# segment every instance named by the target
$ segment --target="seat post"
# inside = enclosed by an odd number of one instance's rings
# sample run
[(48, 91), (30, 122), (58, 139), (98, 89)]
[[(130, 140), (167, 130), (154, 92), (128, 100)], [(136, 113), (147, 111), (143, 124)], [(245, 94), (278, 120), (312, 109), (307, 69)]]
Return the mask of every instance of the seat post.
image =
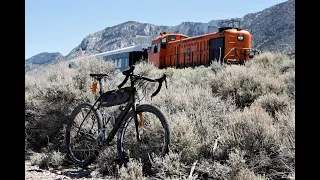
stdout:
[(102, 81), (101, 83), (102, 77), (98, 77), (97, 79), (99, 82), (99, 90), (100, 96), (102, 93)]

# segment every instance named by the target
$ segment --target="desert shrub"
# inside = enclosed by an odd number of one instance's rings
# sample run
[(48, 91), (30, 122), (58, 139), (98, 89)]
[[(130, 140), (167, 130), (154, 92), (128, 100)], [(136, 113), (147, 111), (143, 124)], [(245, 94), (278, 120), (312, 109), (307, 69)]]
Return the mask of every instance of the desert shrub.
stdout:
[(154, 76), (159, 74), (156, 72), (160, 72), (160, 70), (150, 62), (144, 61), (139, 61), (139, 62), (135, 64), (135, 68), (134, 73), (136, 74), (140, 74), (144, 76)]
[(129, 163), (128, 161), (126, 168), (125, 166), (122, 166), (119, 170), (119, 179), (126, 180), (130, 180), (134, 179), (141, 180), (147, 179), (148, 178), (144, 177), (142, 169), (142, 164), (139, 160), (133, 159), (129, 159)]
[(214, 61), (210, 64), (209, 68), (215, 73), (213, 74), (215, 74), (219, 73), (222, 69), (223, 71), (227, 66), (228, 65), (222, 64), (218, 63), (220, 62)]
[(79, 61), (78, 64), (77, 71), (76, 71), (74, 76), (73, 77), (73, 83), (75, 87), (75, 89), (82, 90), (86, 92), (91, 92), (87, 90), (90, 88), (92, 80), (89, 75), (91, 73), (99, 73), (110, 74), (106, 78), (103, 84), (104, 88), (107, 87), (109, 90), (108, 86), (112, 86), (115, 84), (113, 83), (112, 82), (114, 73), (116, 73), (115, 70), (115, 65), (109, 61), (105, 61), (100, 59), (90, 58)]
[(118, 158), (117, 150), (116, 146), (109, 146), (111, 147), (107, 147), (102, 151), (101, 152), (96, 160), (99, 173), (103, 174), (101, 175), (116, 176), (118, 173), (118, 167), (117, 156)]
[(56, 168), (62, 166), (65, 161), (65, 155), (58, 151), (52, 151), (54, 152), (46, 153), (35, 153), (30, 156), (30, 159), (31, 165), (38, 165), (40, 169), (48, 169), (46, 168), (52, 167)]
[(212, 77), (211, 83), (212, 93), (218, 95), (224, 99), (233, 98), (237, 106), (241, 108), (248, 106), (250, 106), (253, 101), (263, 94), (272, 92), (277, 94), (281, 94), (285, 91), (285, 87), (280, 79), (269, 75), (265, 70), (254, 67), (249, 68), (245, 66), (239, 66), (231, 65), (233, 66), (228, 66), (225, 70), (221, 71), (216, 76)]
[(224, 134), (223, 138), (226, 144), (227, 144), (231, 147), (233, 147), (243, 151), (247, 151), (253, 154), (261, 150), (274, 151), (278, 149), (279, 135), (279, 129), (273, 124), (273, 120), (266, 111), (260, 107), (254, 106), (250, 108), (246, 108), (242, 111), (238, 110), (234, 112), (227, 115), (227, 125)]
[[(25, 101), (26, 101), (27, 122), (25, 127), (26, 131), (26, 137), (28, 141), (28, 145), (35, 150), (38, 151), (42, 148), (52, 144), (51, 149), (59, 150), (61, 147), (63, 142), (64, 130), (67, 120), (75, 105), (81, 101), (92, 101), (95, 96), (91, 94), (89, 85), (92, 81), (89, 77), (89, 73), (97, 73), (101, 72), (106, 73), (112, 69), (111, 65), (108, 63), (100, 61), (87, 60), (79, 63), (78, 69), (68, 69), (66, 62), (61, 62), (48, 67), (44, 69), (26, 74), (26, 97)], [(81, 89), (79, 82), (81, 78), (86, 79), (81, 82), (86, 84), (86, 88)]]
[(285, 91), (288, 96), (293, 99), (295, 99), (295, 73), (294, 71), (291, 71), (287, 72), (279, 76), (279, 79), (281, 79), (286, 88)]
[(65, 154), (58, 151), (53, 151), (50, 155), (50, 164), (51, 166), (57, 168), (55, 167), (59, 167), (63, 165), (65, 161)]
[(212, 94), (216, 94), (224, 99), (226, 99), (230, 97), (235, 99), (236, 106), (242, 107), (250, 105), (262, 92), (261, 82), (254, 72), (248, 70), (244, 67), (238, 66), (231, 66), (226, 68), (226, 70), (221, 72), (212, 78)]
[(241, 180), (266, 180), (267, 178), (263, 175), (264, 176), (257, 174), (257, 175), (252, 171), (251, 171), (246, 163), (246, 159), (245, 157), (246, 153), (247, 152), (236, 149), (232, 149), (229, 154), (229, 158), (226, 161), (229, 165), (231, 169), (230, 173), (229, 171), (230, 179)]
[(229, 156), (227, 160), (226, 161), (230, 167), (231, 168), (230, 175), (232, 177), (234, 177), (240, 170), (248, 168), (245, 162), (244, 155), (245, 157), (245, 151), (243, 151), (236, 149), (232, 149), (232, 151), (227, 155)]
[(28, 142), (28, 147), (38, 152), (45, 147), (58, 150), (60, 149), (60, 144), (62, 143), (64, 134), (64, 126), (67, 121), (67, 116), (60, 111), (56, 110), (39, 110), (38, 114), (34, 114), (38, 112), (32, 112), (31, 117), (26, 120), (25, 129), (26, 139)]
[(210, 159), (201, 159), (201, 162), (200, 160), (196, 170), (199, 178), (206, 176), (211, 179), (215, 179), (219, 180), (230, 179), (230, 177), (231, 167), (226, 163), (224, 163), (220, 161), (214, 161)]
[(270, 71), (271, 70), (272, 72), (272, 69), (281, 66), (282, 63), (290, 59), (289, 58), (287, 55), (280, 53), (265, 52), (255, 56), (252, 60), (247, 63), (246, 62), (246, 66), (252, 67), (250, 66), (255, 66), (260, 69), (265, 69)]
[[(295, 66), (293, 61), (286, 59), (285, 55), (265, 53), (258, 56), (244, 66), (212, 64), (207, 67), (202, 66), (193, 68), (176, 69), (172, 68), (158, 69), (152, 64), (144, 61), (137, 63), (135, 72), (155, 78), (160, 77), (163, 73), (167, 74), (168, 89), (163, 87), (157, 96), (151, 99), (149, 95), (156, 90), (155, 84), (144, 84), (140, 81), (139, 96), (142, 103), (150, 103), (160, 108), (167, 115), (172, 132), (170, 148), (170, 154), (163, 157), (153, 157), (151, 171), (137, 159), (131, 159), (127, 167), (118, 167), (116, 146), (108, 147), (103, 150), (95, 162), (98, 172), (102, 175), (112, 176), (118, 179), (144, 179), (149, 178), (172, 179), (187, 179), (192, 165), (197, 162), (191, 179), (209, 178), (214, 179), (267, 179), (294, 178), (295, 172), (295, 107), (294, 103), (295, 89)], [(103, 82), (105, 91), (113, 89), (125, 78), (120, 71), (112, 69), (112, 65), (101, 61), (92, 61), (88, 60), (78, 64), (76, 69), (68, 69), (66, 64), (57, 64), (47, 69), (26, 73), (25, 97), (26, 111), (26, 145), (41, 152), (47, 152), (32, 158), (33, 164), (41, 164), (41, 167), (57, 167), (61, 162), (60, 155), (56, 154), (56, 160), (51, 159), (50, 153), (56, 151), (63, 153), (63, 142), (67, 118), (75, 105), (81, 101), (92, 102), (96, 96), (91, 93), (90, 85), (92, 81), (88, 73), (111, 73)], [(110, 113), (114, 108), (107, 108), (105, 112)]]
[(194, 162), (197, 158), (199, 150), (201, 144), (199, 144), (200, 140), (197, 132), (195, 128), (196, 128), (190, 121), (190, 119), (186, 117), (184, 113), (180, 113), (182, 114), (177, 114), (172, 116), (172, 119), (176, 119), (179, 121), (171, 121), (172, 131), (171, 145), (170, 148), (171, 148), (173, 152), (178, 152), (181, 156), (181, 161), (186, 163), (190, 163)]
[(285, 147), (294, 148), (295, 146), (295, 106), (293, 103), (295, 102), (291, 102), (286, 111), (282, 112), (276, 113), (276, 117), (278, 121), (278, 125), (281, 130), (282, 142), (282, 143)]
[(265, 175), (268, 178), (274, 179), (283, 176), (288, 175), (293, 172), (287, 169), (289, 167), (294, 170), (294, 149), (292, 146), (294, 143), (294, 129), (292, 105), (288, 103), (288, 107), (283, 110), (283, 112), (275, 112), (277, 120), (276, 123), (271, 116), (260, 106), (252, 105), (250, 108), (246, 108), (242, 111), (239, 110), (233, 113), (230, 113), (227, 117), (228, 124), (225, 133), (222, 137), (222, 144), (230, 147), (238, 149), (246, 153), (244, 157), (248, 168), (253, 170), (253, 172)]
[(48, 168), (49, 162), (49, 156), (47, 154), (41, 153), (36, 153), (32, 155), (31, 154), (30, 159), (31, 165), (37, 165), (40, 167), (38, 168), (44, 169)]
[(267, 180), (270, 179), (264, 176), (266, 175), (259, 175), (258, 173), (258, 175), (248, 169), (242, 169), (234, 175), (232, 179), (237, 180)]
[(295, 71), (295, 60), (286, 60), (281, 64), (280, 64), (277, 70), (278, 70), (278, 74), (283, 74), (289, 72)]
[(153, 158), (152, 165), (152, 170), (153, 170), (157, 177), (164, 178), (173, 178), (175, 179), (184, 177), (185, 174), (186, 176), (186, 172), (183, 166), (181, 165), (183, 165), (180, 160), (180, 155), (176, 153), (172, 152), (169, 153), (169, 154), (164, 157), (156, 156)]
[(152, 103), (155, 105), (160, 107), (168, 116), (172, 130), (172, 145), (171, 149), (175, 152), (181, 153), (181, 162), (192, 163), (198, 156), (212, 156), (213, 154), (212, 149), (214, 146), (215, 139), (218, 137), (223, 126), (223, 116), (229, 112), (234, 110), (234, 107), (231, 102), (223, 102), (220, 98), (211, 96), (210, 87), (205, 88), (201, 88), (196, 85), (186, 85), (188, 90), (184, 90), (187, 88), (177, 88), (173, 89), (169, 88), (168, 93), (164, 91), (159, 93), (159, 97), (155, 97)]
[(260, 96), (259, 98), (254, 101), (253, 105), (258, 105), (264, 109), (265, 111), (269, 113), (269, 115), (276, 119), (276, 113), (279, 112), (284, 112), (289, 107), (291, 102), (289, 97), (287, 95), (283, 94), (279, 95), (272, 93), (270, 94), (268, 94)]

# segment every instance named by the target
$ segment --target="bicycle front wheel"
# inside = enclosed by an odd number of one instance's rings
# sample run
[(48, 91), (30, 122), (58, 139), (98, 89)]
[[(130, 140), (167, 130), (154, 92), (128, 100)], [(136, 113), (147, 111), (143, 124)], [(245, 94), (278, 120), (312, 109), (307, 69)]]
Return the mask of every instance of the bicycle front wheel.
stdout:
[(140, 138), (139, 141), (137, 138), (136, 123), (135, 123), (133, 111), (129, 112), (121, 126), (118, 133), (118, 141), (117, 141), (119, 157), (121, 163), (127, 163), (129, 158), (140, 159), (143, 164), (143, 168), (150, 168), (150, 161), (155, 155), (162, 156), (169, 152), (170, 136), (170, 129), (168, 121), (166, 117), (162, 111), (158, 108), (152, 105), (146, 104), (138, 105), (136, 109), (136, 115), (138, 120), (137, 125)]
[(102, 118), (101, 114), (97, 109), (93, 109), (93, 106), (87, 103), (84, 103), (77, 106), (73, 111), (67, 124), (65, 141), (68, 154), (71, 160), (76, 164), (83, 167), (88, 165), (95, 160), (99, 153), (99, 145), (97, 139), (100, 129), (102, 129)]

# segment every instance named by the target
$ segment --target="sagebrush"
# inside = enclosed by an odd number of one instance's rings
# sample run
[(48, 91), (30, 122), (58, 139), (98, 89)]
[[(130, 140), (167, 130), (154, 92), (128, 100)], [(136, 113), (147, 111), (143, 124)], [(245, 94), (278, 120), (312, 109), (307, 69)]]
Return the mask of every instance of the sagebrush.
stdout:
[[(177, 69), (172, 68), (158, 69), (150, 63), (143, 61), (137, 63), (135, 72), (152, 77), (159, 77), (165, 72), (168, 76), (168, 89), (163, 88), (157, 96), (151, 99), (150, 95), (156, 88), (151, 84), (141, 84), (139, 91), (139, 96), (142, 102), (150, 103), (157, 106), (167, 114), (172, 130), (172, 136), (169, 156), (156, 158), (152, 164), (153, 176), (165, 179), (180, 179), (191, 178), (195, 179), (205, 177), (216, 179), (277, 179), (286, 178), (294, 179), (295, 169), (295, 61), (282, 54), (262, 53), (243, 66), (212, 63), (209, 67), (202, 66), (193, 68)], [(74, 69), (68, 69), (66, 63), (62, 62), (43, 70), (26, 74), (25, 96), (26, 112), (26, 148), (40, 153), (44, 151), (49, 152), (57, 151), (64, 152), (64, 132), (67, 119), (75, 105), (80, 102), (93, 102), (96, 96), (91, 93), (90, 85), (92, 81), (88, 73), (109, 73), (108, 77), (104, 82), (104, 91), (112, 90), (125, 78), (121, 73), (112, 63), (94, 59), (86, 59)], [(117, 167), (116, 161), (117, 155), (116, 150), (112, 148), (103, 152), (95, 163), (102, 175), (108, 174), (118, 178), (128, 179), (132, 178), (147, 179), (150, 175), (145, 173), (142, 165), (138, 159), (131, 159), (129, 167)], [(44, 165), (49, 164), (49, 158), (41, 157), (34, 161)], [(60, 161), (52, 161), (52, 164), (59, 164)], [(190, 174), (192, 165), (195, 170)]]

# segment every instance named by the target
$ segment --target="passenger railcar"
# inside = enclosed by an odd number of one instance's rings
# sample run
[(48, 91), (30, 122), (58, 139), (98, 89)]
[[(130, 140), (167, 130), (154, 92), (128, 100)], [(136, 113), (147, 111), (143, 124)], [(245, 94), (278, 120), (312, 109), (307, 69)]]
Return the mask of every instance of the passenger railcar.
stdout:
[(91, 55), (86, 57), (70, 60), (69, 61), (69, 68), (72, 68), (76, 66), (76, 62), (81, 59), (95, 57), (102, 57), (105, 61), (110, 61), (117, 65), (117, 68), (121, 71), (122, 71), (126, 69), (130, 66), (134, 64), (141, 59), (146, 59), (148, 58), (147, 51), (150, 45), (146, 44), (140, 44), (133, 46), (127, 47), (120, 49), (109, 51), (97, 54)]

